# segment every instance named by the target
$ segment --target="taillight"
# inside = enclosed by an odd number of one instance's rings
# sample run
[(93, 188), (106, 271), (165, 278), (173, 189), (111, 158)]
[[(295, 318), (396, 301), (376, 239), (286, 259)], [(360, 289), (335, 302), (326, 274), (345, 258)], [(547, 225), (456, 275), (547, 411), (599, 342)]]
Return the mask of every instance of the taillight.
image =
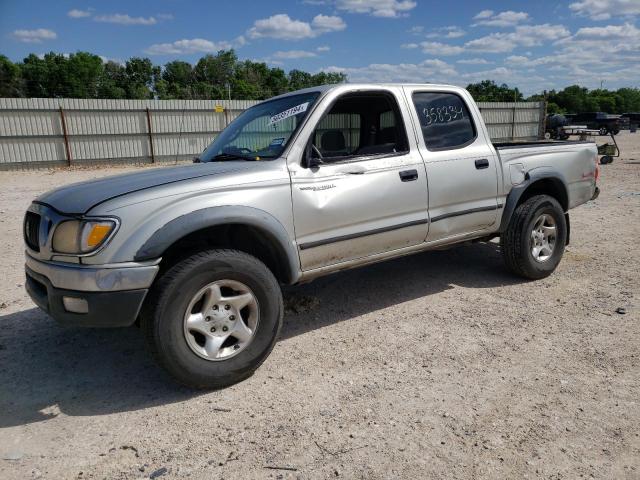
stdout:
[(594, 174), (595, 179), (596, 183), (599, 179), (600, 175), (600, 167), (598, 162), (596, 162), (595, 176)]

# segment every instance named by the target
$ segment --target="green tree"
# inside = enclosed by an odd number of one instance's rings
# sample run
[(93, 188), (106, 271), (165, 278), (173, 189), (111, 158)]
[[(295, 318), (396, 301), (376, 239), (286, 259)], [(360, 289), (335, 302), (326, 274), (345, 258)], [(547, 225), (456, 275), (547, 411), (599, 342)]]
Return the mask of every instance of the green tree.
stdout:
[(215, 55), (207, 55), (198, 61), (193, 70), (193, 77), (195, 82), (200, 84), (208, 84), (211, 88), (204, 88), (200, 85), (197, 90), (199, 95), (206, 94), (211, 96), (203, 97), (199, 96), (198, 98), (227, 98), (228, 94), (228, 85), (230, 85), (235, 75), (235, 71), (238, 64), (238, 59), (233, 49), (226, 51), (220, 51)]
[(156, 93), (160, 99), (188, 99), (193, 98), (193, 66), (187, 62), (181, 61), (173, 61), (166, 64), (165, 65), (161, 75), (161, 79), (156, 82)]
[(160, 99), (221, 99), (229, 97), (240, 99), (264, 99), (290, 91), (319, 85), (346, 81), (346, 75), (336, 72), (321, 72), (313, 74), (295, 69), (287, 73), (281, 68), (271, 68), (265, 62), (239, 61), (234, 50), (223, 50), (214, 55), (205, 55), (194, 66), (184, 61), (172, 61), (160, 67), (147, 58), (134, 57), (121, 64), (113, 61), (103, 62), (100, 57), (87, 52), (78, 52), (68, 56), (51, 52), (43, 56), (29, 55), (20, 63), (14, 64), (6, 57), (0, 56), (0, 94), (12, 96), (45, 97)]
[(97, 98), (101, 98), (122, 99), (127, 98), (127, 90), (126, 86), (127, 82), (125, 67), (118, 63), (109, 60), (104, 66), (98, 83)]
[(65, 82), (66, 96), (74, 98), (96, 98), (104, 68), (102, 60), (99, 56), (84, 52), (78, 52), (74, 54), (71, 54), (65, 62)]
[(0, 55), (0, 97), (20, 97), (24, 96), (21, 73), (20, 67), (12, 62), (5, 55)]
[(125, 64), (126, 88), (127, 98), (134, 99), (148, 99), (153, 97), (153, 87), (155, 79), (160, 73), (160, 67), (154, 66), (150, 59), (134, 57), (128, 60)]
[(296, 90), (306, 88), (313, 86), (312, 76), (310, 73), (295, 69), (289, 72), (289, 90)]
[(37, 98), (44, 98), (50, 96), (49, 81), (49, 71), (47, 63), (45, 61), (34, 54), (31, 54), (25, 58), (21, 66), (21, 71), (25, 86), (24, 89), (26, 97)]
[(470, 84), (466, 87), (476, 102), (504, 102), (523, 101), (524, 99), (522, 93), (516, 88), (511, 88), (505, 84), (498, 85), (492, 80), (485, 80), (478, 83)]

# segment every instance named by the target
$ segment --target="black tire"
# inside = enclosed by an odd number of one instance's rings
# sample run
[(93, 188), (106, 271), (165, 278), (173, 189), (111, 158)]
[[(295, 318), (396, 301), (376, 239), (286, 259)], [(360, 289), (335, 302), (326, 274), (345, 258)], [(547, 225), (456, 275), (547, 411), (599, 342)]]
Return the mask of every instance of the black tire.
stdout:
[(609, 164), (613, 162), (613, 157), (611, 156), (606, 155), (601, 157), (600, 162), (601, 165)]
[(607, 127), (600, 127), (599, 130), (599, 135), (604, 136), (604, 135), (608, 135), (608, 131), (609, 132)]
[[(565, 216), (562, 207), (556, 199), (547, 195), (537, 195), (528, 199), (518, 206), (514, 212), (506, 230), (501, 236), (501, 250), (507, 268), (512, 272), (520, 276), (530, 279), (539, 279), (549, 276), (555, 269), (561, 260), (566, 242), (567, 229)], [(542, 262), (535, 260), (531, 250), (532, 242), (531, 233), (537, 219), (544, 214), (549, 214), (555, 222), (556, 228), (555, 246), (551, 255), (548, 259)]]
[[(282, 294), (278, 282), (270, 270), (257, 258), (240, 251), (221, 249), (200, 252), (177, 263), (158, 279), (149, 293), (141, 315), (141, 327), (149, 347), (157, 362), (179, 382), (193, 388), (221, 388), (238, 382), (248, 377), (261, 365), (273, 348), (282, 324), (283, 310)], [(259, 320), (253, 337), (248, 345), (236, 355), (224, 360), (212, 361), (197, 355), (188, 345), (184, 330), (184, 316), (191, 300), (202, 287), (219, 280), (230, 280), (240, 282), (250, 288), (257, 301), (259, 313)]]

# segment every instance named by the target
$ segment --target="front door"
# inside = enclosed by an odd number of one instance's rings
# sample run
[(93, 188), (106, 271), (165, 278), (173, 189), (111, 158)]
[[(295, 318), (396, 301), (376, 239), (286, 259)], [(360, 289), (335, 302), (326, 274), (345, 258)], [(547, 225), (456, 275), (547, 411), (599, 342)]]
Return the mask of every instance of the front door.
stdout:
[(424, 160), (429, 181), (429, 211), (430, 221), (428, 242), (464, 236), (489, 229), (496, 223), (499, 206), (497, 201), (498, 187), (498, 172), (496, 155), (483, 126), (475, 123), (471, 112), (480, 119), (479, 111), (468, 94), (464, 97), (455, 91), (440, 90), (434, 91), (419, 87), (403, 87), (416, 124), (419, 128), (417, 133), (420, 152)]
[(418, 244), (424, 241), (428, 230), (428, 201), (427, 182), (424, 164), (415, 144), (415, 137), (407, 135), (406, 125), (410, 124), (410, 118), (404, 118), (398, 106), (398, 99), (403, 97), (400, 89), (381, 89), (347, 94), (331, 99), (325, 99), (325, 112), (311, 134), (307, 136), (307, 156), (311, 157), (311, 163), (290, 164), (294, 221), (302, 269), (310, 270)]

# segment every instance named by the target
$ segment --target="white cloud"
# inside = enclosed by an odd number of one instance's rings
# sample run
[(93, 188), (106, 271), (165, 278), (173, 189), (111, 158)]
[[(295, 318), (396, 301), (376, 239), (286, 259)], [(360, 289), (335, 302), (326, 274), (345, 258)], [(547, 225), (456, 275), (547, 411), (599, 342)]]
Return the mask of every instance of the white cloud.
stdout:
[(510, 10), (501, 12), (494, 15), (494, 12), (490, 10), (483, 10), (473, 18), (478, 21), (473, 26), (481, 25), (485, 26), (502, 27), (511, 27), (516, 25), (529, 19), (529, 15), (524, 12), (517, 12)]
[(287, 60), (292, 59), (296, 59), (316, 57), (318, 55), (315, 53), (310, 51), (298, 50), (290, 50), (288, 51), (279, 51), (275, 52), (272, 56), (273, 58)]
[(570, 4), (569, 8), (578, 15), (588, 17), (594, 20), (606, 20), (614, 16), (633, 16), (640, 15), (640, 1), (636, 0), (582, 0)]
[(91, 9), (85, 10), (73, 9), (67, 12), (67, 16), (71, 17), (72, 18), (83, 18), (88, 17), (92, 15)]
[(416, 7), (416, 2), (412, 0), (335, 0), (335, 7), (339, 10), (343, 10), (352, 13), (360, 13), (369, 14), (376, 17), (395, 18), (408, 15), (409, 11)]
[(247, 35), (251, 38), (273, 38), (285, 40), (297, 40), (307, 38), (313, 38), (321, 34), (330, 32), (344, 30), (347, 24), (340, 17), (334, 16), (317, 15), (313, 19), (311, 23), (298, 20), (292, 19), (286, 14), (277, 14), (268, 18), (256, 20), (253, 26), (247, 31)]
[(421, 34), (424, 30), (424, 27), (422, 26), (414, 26), (409, 29), (408, 32), (409, 33), (416, 35), (417, 35)]
[(424, 53), (435, 55), (441, 55), (445, 56), (456, 55), (463, 53), (465, 51), (464, 47), (446, 44), (438, 42), (421, 42), (420, 45)]
[(316, 51), (321, 52), (327, 52), (331, 50), (331, 48), (330, 47), (325, 45), (326, 46), (320, 46), (316, 48)]
[(112, 62), (121, 65), (125, 65), (125, 63), (122, 59), (116, 58), (112, 58), (100, 55), (99, 56), (103, 62), (103, 63), (107, 63)]
[[(510, 84), (529, 85), (532, 90), (538, 91), (544, 88), (562, 88), (570, 84), (578, 83), (591, 88), (599, 86), (600, 81), (604, 79), (610, 87), (636, 85), (640, 74), (640, 30), (631, 24), (581, 28), (574, 34), (554, 42), (555, 50), (550, 54), (538, 57), (519, 55), (512, 55), (505, 58), (504, 63), (515, 75), (506, 81)], [(536, 77), (542, 77), (541, 81), (536, 86), (531, 80)]]
[(154, 44), (143, 51), (149, 55), (174, 55), (198, 53), (215, 53), (221, 50), (225, 50), (233, 48), (233, 44), (227, 41), (215, 42), (209, 40), (198, 38), (193, 39), (184, 39), (169, 43)]
[(415, 43), (406, 43), (401, 45), (401, 48), (406, 49), (415, 49), (419, 47), (419, 44)]
[(147, 17), (132, 17), (127, 14), (107, 14), (103, 15), (97, 15), (92, 18), (98, 22), (111, 23), (128, 26), (133, 25), (154, 25), (157, 23), (157, 19), (153, 16)]
[(503, 53), (510, 52), (520, 46), (526, 47), (539, 46), (546, 42), (564, 38), (571, 34), (563, 25), (557, 25), (543, 24), (541, 25), (525, 25), (516, 27), (513, 32), (505, 33), (495, 33), (469, 41), (465, 43), (465, 48), (476, 51), (492, 53)]
[(611, 25), (603, 27), (584, 27), (579, 29), (572, 38), (574, 39), (591, 40), (601, 41), (604, 40), (610, 41), (633, 40), (638, 40), (640, 30), (632, 24), (627, 23), (623, 25)]
[(482, 10), (475, 16), (472, 18), (475, 20), (490, 18), (492, 15), (493, 17), (494, 11), (492, 10)]
[(47, 40), (55, 40), (57, 36), (56, 32), (48, 29), (40, 28), (32, 30), (21, 29), (15, 30), (11, 35), (17, 40), (26, 43), (41, 43)]
[(451, 83), (453, 78), (457, 78), (459, 74), (454, 67), (439, 59), (429, 59), (417, 64), (406, 63), (396, 64), (373, 64), (363, 67), (350, 68), (334, 66), (328, 67), (322, 70), (330, 72), (343, 72), (347, 74), (351, 82), (402, 82), (423, 83), (427, 82), (440, 83)]
[(452, 39), (461, 37), (467, 34), (466, 32), (458, 26), (448, 26), (446, 27), (438, 28), (431, 32), (426, 35), (427, 38), (441, 38)]
[(462, 59), (457, 61), (456, 63), (470, 65), (484, 65), (492, 63), (483, 58), (472, 58), (470, 59)]
[(157, 18), (161, 20), (172, 20), (174, 19), (174, 15), (169, 13), (159, 13), (161, 14), (157, 14)]
[(505, 58), (505, 63), (513, 65), (524, 65), (528, 64), (531, 60), (526, 56), (512, 55)]
[(346, 23), (340, 17), (336, 16), (326, 16), (321, 14), (314, 17), (311, 23), (311, 27), (316, 34), (318, 34), (336, 31), (340, 31), (346, 29)]

